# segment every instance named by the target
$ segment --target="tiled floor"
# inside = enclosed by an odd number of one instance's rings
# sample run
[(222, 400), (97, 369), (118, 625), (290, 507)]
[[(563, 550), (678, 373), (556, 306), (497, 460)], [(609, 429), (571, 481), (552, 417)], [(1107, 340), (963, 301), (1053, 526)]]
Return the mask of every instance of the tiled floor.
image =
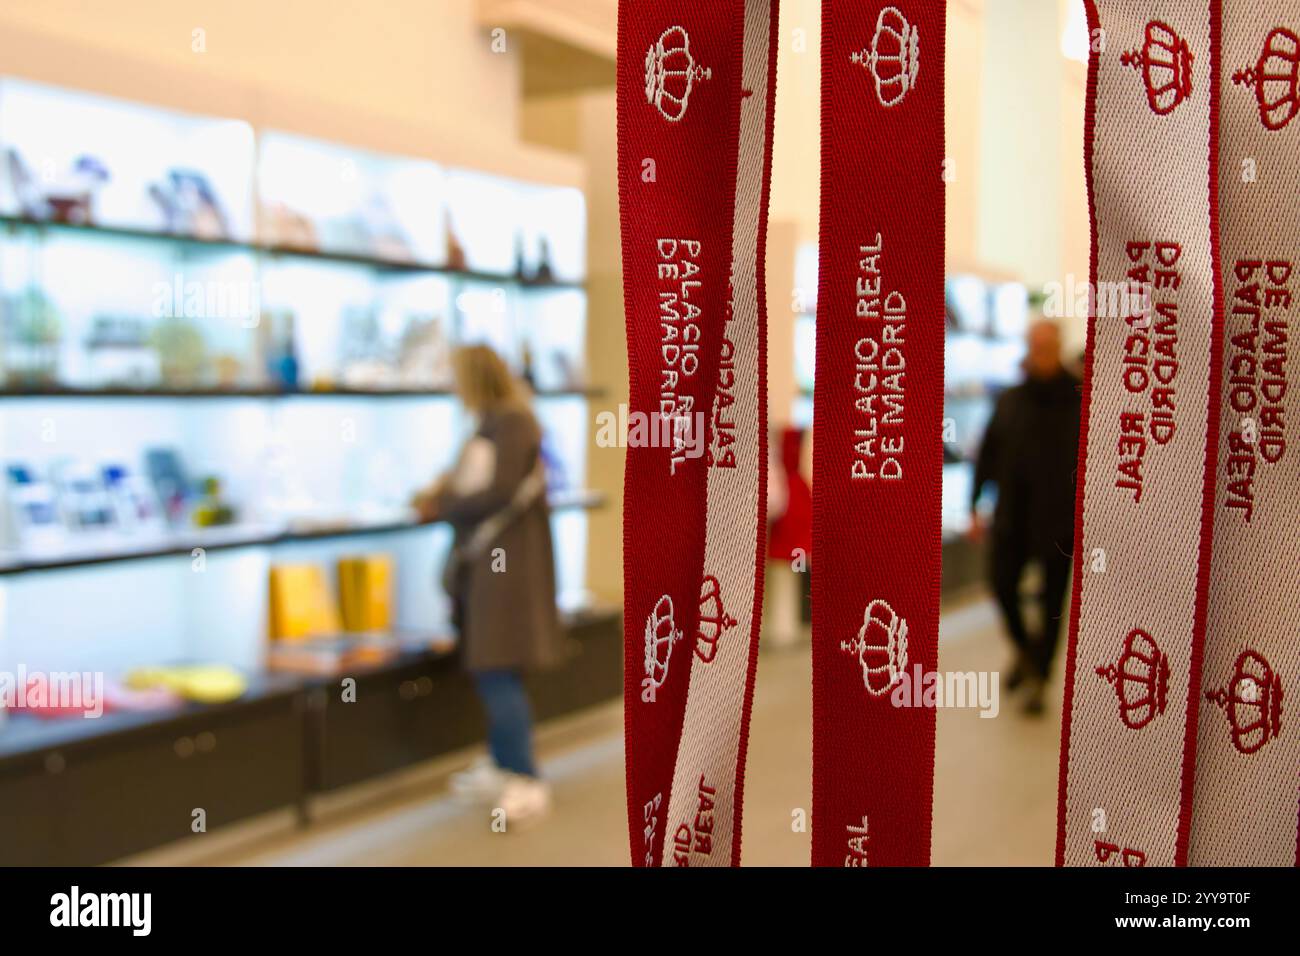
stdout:
[[(365, 808), (336, 815), (310, 829), (261, 840), (255, 852), (227, 850), (210, 862), (268, 865), (622, 865), (628, 862), (620, 707), (613, 704), (543, 732), (540, 748), (545, 771), (554, 784), (555, 808), (551, 817), (525, 832), (495, 833), (487, 810), (468, 809), (438, 794), (432, 782)], [(975, 709), (939, 711), (933, 861), (940, 865), (1048, 865), (1052, 863), (1061, 694), (1059, 674), (1049, 696), (1046, 716), (1034, 720), (1021, 715), (1017, 702), (1004, 693), (997, 718), (983, 719)], [(810, 837), (792, 830), (792, 810), (808, 807), (810, 792), (810, 663), (806, 644), (796, 649), (765, 654), (760, 661), (753, 719), (745, 811), (743, 857), (746, 865), (807, 865)], [(979, 602), (945, 610), (941, 631), (941, 669), (973, 671), (1003, 668), (1008, 657), (991, 604)]]

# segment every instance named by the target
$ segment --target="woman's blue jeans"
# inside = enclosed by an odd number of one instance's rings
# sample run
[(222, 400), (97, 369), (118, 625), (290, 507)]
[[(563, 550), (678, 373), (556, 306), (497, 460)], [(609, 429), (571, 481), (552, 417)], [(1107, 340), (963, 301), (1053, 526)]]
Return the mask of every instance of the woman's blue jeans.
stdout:
[(520, 673), (510, 670), (484, 670), (472, 672), (477, 690), (487, 715), (489, 750), (497, 766), (505, 771), (528, 776), (537, 776), (532, 747), (532, 715), (527, 693)]

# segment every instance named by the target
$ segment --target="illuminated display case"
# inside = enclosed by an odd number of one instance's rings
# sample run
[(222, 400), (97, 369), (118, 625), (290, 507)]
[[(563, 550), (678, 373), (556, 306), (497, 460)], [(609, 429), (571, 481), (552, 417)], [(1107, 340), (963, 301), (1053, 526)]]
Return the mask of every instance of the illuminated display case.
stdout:
[(448, 464), (472, 424), (450, 394), (449, 351), (460, 342), (493, 345), (534, 387), (552, 500), (560, 604), (575, 611), (585, 605), (586, 510), (602, 503), (584, 490), (590, 393), (585, 385), (585, 211), (582, 191), (444, 167), (427, 159), (384, 155), (219, 118), (193, 116), (12, 79), (0, 82), (0, 449), (5, 495), (0, 514), (0, 667), (122, 671), (163, 661), (204, 660), (257, 670), (266, 652), (270, 568), (305, 561), (331, 569), (340, 555), (383, 553), (393, 558), (393, 631), (427, 637), (448, 633), (446, 602), (436, 581), (451, 532), (417, 521), (407, 502)]

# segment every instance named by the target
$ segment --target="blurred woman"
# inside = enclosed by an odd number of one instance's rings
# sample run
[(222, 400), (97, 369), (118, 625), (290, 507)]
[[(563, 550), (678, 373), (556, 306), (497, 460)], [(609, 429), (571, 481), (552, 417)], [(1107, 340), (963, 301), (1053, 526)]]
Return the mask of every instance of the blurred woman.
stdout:
[(465, 798), (499, 802), (509, 826), (539, 816), (549, 810), (550, 790), (539, 776), (534, 757), (531, 709), (523, 673), (558, 661), (562, 642), (555, 599), (555, 570), (541, 450), (541, 429), (529, 406), (527, 390), (495, 352), (481, 344), (458, 349), (452, 357), (456, 391), (465, 408), (476, 418), (476, 428), (450, 470), (415, 499), (422, 518), (447, 520), (454, 528), (454, 542), (443, 577), (459, 637), (463, 664), (472, 676), (486, 714), (490, 757), (452, 778), (452, 790)]

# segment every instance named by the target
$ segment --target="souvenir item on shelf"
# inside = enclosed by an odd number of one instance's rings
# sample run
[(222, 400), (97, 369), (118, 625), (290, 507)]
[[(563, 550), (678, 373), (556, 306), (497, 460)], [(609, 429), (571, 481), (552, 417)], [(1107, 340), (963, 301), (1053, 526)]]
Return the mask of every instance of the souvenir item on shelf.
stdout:
[(39, 221), (51, 219), (50, 207), (36, 179), (30, 171), (20, 152), (15, 147), (10, 147), (5, 150), (5, 165), (8, 170), (10, 181), (19, 205), (20, 214), (26, 218)]
[(445, 334), (443, 320), (435, 315), (409, 315), (398, 348), (399, 379), (404, 385), (434, 389), (448, 388), (452, 384), (451, 347)]
[(378, 665), (394, 659), (402, 650), (401, 645), (391, 637), (364, 636), (351, 635), (345, 637), (273, 642), (267, 648), (265, 661), (268, 669), (275, 672), (314, 676), (339, 674), (350, 669)]
[(446, 265), (449, 270), (465, 270), (468, 266), (465, 250), (452, 224), (449, 213), (446, 220), (446, 251), (447, 258)]
[(342, 310), (342, 329), (339, 348), (341, 361), (345, 364), (352, 361), (374, 359), (383, 357), (386, 351), (378, 314), (373, 307), (348, 304)]
[(514, 263), (513, 274), (516, 279), (521, 280), (527, 279), (527, 274), (524, 237), (521, 233), (515, 232), (514, 255)]
[(555, 370), (556, 387), (560, 389), (571, 389), (575, 390), (583, 388), (585, 383), (585, 377), (574, 357), (567, 350), (557, 349), (551, 353), (551, 362)]
[(236, 355), (228, 353), (219, 353), (213, 355), (211, 359), (215, 388), (226, 390), (234, 389), (244, 384), (251, 384), (246, 381), (247, 375), (247, 369), (245, 363)]
[(341, 630), (338, 605), (330, 591), (323, 568), (314, 564), (283, 564), (271, 566), (269, 582), (269, 634), (271, 639), (295, 641), (310, 638), (338, 636)]
[(935, 707), (904, 706), (938, 668), (944, 356), (945, 88), (946, 3), (909, 0), (827, 0), (822, 6), (821, 107), (821, 182), (813, 437), (812, 611), (813, 705), (812, 863), (817, 866), (924, 866), (930, 863), (936, 723)]
[(155, 686), (135, 688), (116, 681), (106, 681), (104, 688), (104, 712), (146, 713), (172, 709), (183, 703), (183, 698), (168, 686)]
[(223, 499), (220, 479), (210, 475), (201, 482), (202, 495), (194, 506), (192, 513), (193, 523), (199, 527), (213, 527), (233, 524), (236, 517), (233, 507)]
[(257, 386), (271, 385), (271, 365), (275, 344), (276, 311), (263, 308), (260, 312), (257, 326), (253, 331), (250, 363)]
[(192, 493), (192, 488), (177, 451), (169, 448), (153, 448), (146, 451), (145, 459), (148, 478), (161, 505), (168, 524), (175, 526), (186, 524)]
[(158, 353), (152, 348), (145, 320), (139, 317), (100, 314), (93, 317), (91, 333), (84, 343), (90, 365), (89, 384), (96, 387), (124, 386), (141, 387), (156, 383), (161, 375)]
[(3, 372), (6, 387), (20, 389), (37, 389), (56, 385), (58, 377), (58, 354), (61, 335), (61, 318), (52, 301), (37, 287), (29, 286), (20, 295), (0, 298), (0, 368)]
[(42, 221), (46, 220), (77, 225), (87, 225), (95, 223), (94, 204), (96, 193), (109, 178), (108, 169), (99, 158), (89, 154), (78, 156), (69, 168), (53, 177), (43, 185), (31, 172), (18, 152), (11, 147), (7, 152), (7, 164), (24, 216)]
[(343, 629), (349, 632), (382, 632), (390, 630), (393, 613), (393, 560), (390, 555), (376, 554), (372, 555), (341, 557), (337, 565), (341, 616)]
[(175, 168), (168, 171), (166, 182), (150, 184), (149, 194), (157, 206), (162, 217), (165, 231), (176, 234), (214, 240), (230, 238), (226, 214), (207, 177), (199, 171)]
[(546, 483), (547, 491), (553, 493), (560, 492), (568, 489), (570, 484), (566, 466), (556, 446), (555, 440), (549, 431), (544, 431), (539, 452), (546, 475)]
[(66, 543), (67, 531), (60, 512), (57, 492), (51, 483), (43, 479), (30, 467), (22, 463), (12, 462), (6, 466), (5, 503), (5, 534), (0, 541), (0, 546), (11, 549), (36, 550), (59, 547)]
[(282, 312), (264, 314), (263, 322), (269, 326), (266, 331), (269, 350), (265, 353), (267, 381), (270, 386), (286, 392), (298, 391), (300, 371), (295, 334), (295, 317), (293, 312), (286, 310)]
[(381, 194), (376, 193), (371, 195), (356, 215), (356, 222), (361, 240), (360, 250), (380, 259), (403, 262), (411, 261), (414, 257), (411, 247), (393, 212), (388, 200)]
[[(1088, 0), (1089, 33), (1106, 36), (1105, 51), (1093, 44), (1087, 98), (1086, 151), (1092, 233), (1092, 287), (1130, 289), (1135, 293), (1090, 317), (1080, 440), (1072, 602), (1065, 683), (1056, 855), (1057, 865), (1186, 865), (1202, 686), (1219, 427), (1218, 380), (1223, 331), (1221, 291), (1216, 277), (1217, 83), (1211, 77), (1219, 62), (1214, 3), (1176, 0)], [(1295, 765), (1287, 767), (1290, 817), (1295, 814)]]
[(359, 389), (382, 389), (396, 385), (393, 365), (380, 327), (379, 316), (373, 308), (348, 305), (344, 310), (343, 316), (338, 379), (345, 387)]
[(113, 500), (103, 481), (102, 476), (93, 468), (82, 462), (70, 459), (62, 459), (51, 466), (51, 477), (57, 490), (61, 514), (66, 525), (72, 532), (84, 532), (104, 530), (116, 526), (117, 515)]
[(47, 188), (45, 197), (50, 209), (50, 216), (54, 221), (82, 225), (95, 223), (94, 201), (96, 193), (109, 178), (108, 170), (98, 158), (92, 155), (82, 155), (75, 160), (72, 167)]
[(163, 524), (161, 512), (154, 494), (127, 466), (120, 464), (107, 464), (102, 467), (103, 483), (114, 507), (116, 525), (124, 530), (131, 531), (160, 530)]
[(531, 389), (536, 390), (537, 386), (532, 347), (526, 340), (521, 344), (521, 364), (520, 377)]
[[(623, 0), (618, 9), (617, 105), (619, 189), (631, 413), (648, 420), (655, 438), (628, 448), (625, 474), (624, 600), (627, 629), (624, 654), (628, 824), (634, 866), (738, 865), (749, 709), (757, 658), (766, 456), (763, 275), (778, 13), (776, 0), (737, 0), (705, 4), (683, 0)], [(647, 155), (658, 162), (655, 186), (648, 190), (642, 179)]]
[(280, 202), (263, 202), (260, 207), (261, 217), (261, 233), (269, 244), (275, 246), (306, 251), (315, 251), (320, 249), (316, 229), (310, 218)]
[(549, 242), (546, 237), (542, 235), (539, 239), (539, 256), (537, 268), (531, 279), (537, 282), (551, 282), (554, 277)]
[(172, 316), (158, 320), (151, 334), (151, 341), (158, 355), (162, 384), (174, 388), (194, 388), (200, 384), (208, 356), (203, 334), (198, 324), (188, 318)]
[(248, 688), (248, 679), (238, 671), (228, 666), (217, 664), (140, 667), (128, 673), (124, 682), (126, 686), (134, 690), (165, 689), (188, 701), (206, 704), (226, 703), (242, 697)]

